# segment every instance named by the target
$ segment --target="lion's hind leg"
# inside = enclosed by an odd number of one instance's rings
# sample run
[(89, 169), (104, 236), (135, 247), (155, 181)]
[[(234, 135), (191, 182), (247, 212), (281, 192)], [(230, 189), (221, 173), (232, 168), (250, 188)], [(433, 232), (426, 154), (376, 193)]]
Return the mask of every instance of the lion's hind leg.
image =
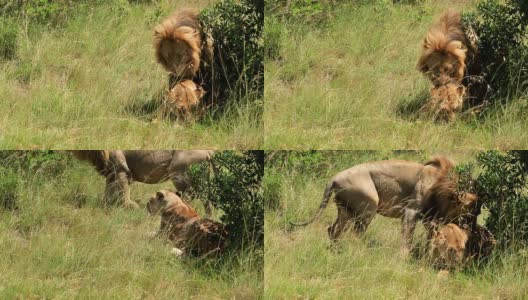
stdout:
[(329, 237), (331, 241), (337, 241), (342, 233), (346, 232), (350, 227), (354, 221), (353, 216), (350, 210), (346, 207), (342, 206), (338, 204), (338, 215), (336, 220), (332, 225), (328, 227), (328, 231)]

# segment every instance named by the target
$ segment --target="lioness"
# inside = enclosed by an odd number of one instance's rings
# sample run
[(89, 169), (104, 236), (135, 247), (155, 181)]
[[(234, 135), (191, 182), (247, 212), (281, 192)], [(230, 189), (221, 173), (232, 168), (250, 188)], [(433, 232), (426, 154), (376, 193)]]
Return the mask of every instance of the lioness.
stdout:
[(452, 82), (431, 89), (431, 100), (420, 109), (420, 113), (432, 115), (435, 120), (440, 120), (452, 122), (456, 117), (456, 113), (460, 112), (462, 108), (465, 96), (465, 87), (459, 83)]
[[(106, 178), (106, 187), (104, 195), (105, 203), (110, 203), (116, 199), (123, 199), (125, 206), (137, 208), (138, 204), (130, 199), (130, 193), (129, 184), (134, 181), (137, 181), (149, 184), (161, 183), (170, 179), (178, 191), (185, 192), (189, 189), (189, 185), (185, 177), (185, 172), (190, 165), (204, 161), (211, 161), (213, 151), (207, 150), (157, 150), (153, 151), (141, 150), (76, 150), (71, 152), (79, 159), (87, 161), (93, 165), (99, 173)], [(208, 214), (211, 208), (206, 204)]]
[[(457, 193), (456, 188), (456, 179), (451, 177), (453, 167), (453, 163), (444, 157), (436, 157), (424, 164), (399, 160), (380, 161), (361, 164), (336, 174), (329, 182), (324, 192), (323, 199), (317, 212), (309, 221), (298, 224), (292, 223), (292, 225), (303, 226), (313, 222), (323, 211), (334, 193), (338, 211), (338, 215), (334, 224), (328, 227), (328, 233), (331, 240), (335, 240), (353, 224), (356, 232), (361, 233), (365, 231), (376, 213), (389, 217), (402, 219), (403, 251), (405, 255), (410, 251), (413, 233), (418, 219), (434, 212), (434, 219), (440, 219), (447, 223), (463, 215), (472, 213), (476, 206), (477, 198), (475, 194), (469, 193)], [(430, 219), (423, 219), (424, 224), (428, 229), (429, 237), (433, 234)], [(455, 184), (446, 184), (446, 182), (455, 182)]]
[(438, 230), (434, 230), (433, 236), (430, 242), (429, 254), (435, 266), (445, 269), (453, 269), (461, 267), (467, 261), (471, 259), (480, 260), (486, 259), (491, 255), (496, 243), (492, 233), (485, 227), (479, 224), (469, 225), (464, 224), (460, 227), (455, 224), (451, 223)]
[(429, 254), (434, 265), (442, 269), (454, 269), (462, 266), (466, 259), (466, 245), (468, 241), (468, 232), (455, 224), (451, 223), (443, 227), (439, 230), (435, 230), (430, 242)]
[(158, 234), (167, 236), (177, 249), (172, 251), (180, 255), (187, 253), (198, 256), (202, 256), (210, 254), (214, 252), (222, 252), (225, 246), (227, 234), (223, 224), (209, 219), (202, 219), (191, 206), (179, 197), (176, 193), (166, 190), (162, 190), (157, 192), (155, 197), (151, 197), (147, 204), (147, 209), (150, 214), (154, 215), (160, 212), (161, 216), (161, 222)]
[(193, 116), (198, 117), (203, 113), (203, 107), (200, 102), (201, 99), (205, 93), (205, 91), (191, 80), (185, 80), (175, 84), (175, 85), (169, 92), (160, 109), (161, 118), (169, 117), (171, 114), (175, 114), (179, 119), (184, 121), (189, 119)]

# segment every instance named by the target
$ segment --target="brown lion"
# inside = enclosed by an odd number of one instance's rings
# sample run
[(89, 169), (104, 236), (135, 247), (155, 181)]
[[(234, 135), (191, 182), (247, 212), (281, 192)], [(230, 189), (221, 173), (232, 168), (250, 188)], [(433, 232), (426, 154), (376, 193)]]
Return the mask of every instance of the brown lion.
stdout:
[(157, 60), (171, 75), (179, 80), (188, 79), (192, 80), (198, 73), (200, 66), (202, 57), (206, 59), (209, 63), (212, 57), (212, 41), (205, 36), (202, 31), (202, 26), (198, 17), (198, 12), (190, 9), (185, 9), (170, 16), (154, 28), (154, 47)]
[(441, 269), (456, 269), (462, 266), (465, 262), (467, 257), (466, 254), (466, 245), (468, 241), (468, 233), (455, 224), (451, 223), (444, 226), (440, 230), (435, 230), (429, 244), (429, 254), (432, 261), (433, 265)]
[(453, 82), (447, 84), (433, 87), (431, 90), (431, 100), (420, 109), (420, 112), (433, 116), (435, 120), (442, 120), (451, 122), (455, 120), (457, 113), (461, 111), (465, 97), (466, 88), (461, 84)]
[(205, 91), (191, 80), (185, 80), (178, 83), (170, 90), (161, 107), (161, 114), (164, 118), (173, 114), (177, 116), (181, 120), (188, 120), (193, 116), (197, 117), (204, 111), (200, 101), (205, 93)]
[(417, 68), (429, 78), (435, 87), (446, 84), (453, 81), (460, 83), (464, 77), (464, 73), (466, 66), (467, 55), (473, 55), (477, 46), (469, 43), (468, 39), (465, 33), (460, 14), (456, 11), (449, 9), (440, 18), (429, 30), (424, 40), (422, 47), (422, 53), (417, 64)]
[(481, 225), (470, 226), (466, 225), (459, 226), (453, 223), (450, 223), (438, 230), (435, 229), (429, 245), (429, 254), (432, 261), (433, 265), (442, 269), (457, 269), (463, 266), (465, 262), (471, 259), (481, 260), (488, 258), (491, 254), (496, 244), (496, 240), (488, 229)]
[[(324, 192), (323, 199), (317, 212), (311, 219), (303, 223), (292, 225), (301, 226), (309, 224), (315, 220), (326, 207), (333, 193), (334, 194), (338, 212), (337, 218), (333, 225), (328, 227), (328, 233), (331, 240), (337, 240), (352, 224), (356, 233), (363, 233), (377, 213), (387, 217), (402, 218), (403, 251), (406, 255), (411, 247), (413, 233), (417, 222), (421, 217), (431, 236), (433, 227), (430, 223), (430, 218), (425, 218), (433, 208), (437, 208), (435, 217), (449, 223), (449, 219), (470, 213), (476, 208), (476, 195), (469, 193), (459, 193), (450, 185), (445, 185), (445, 181), (456, 180), (449, 177), (454, 167), (452, 162), (444, 157), (436, 157), (424, 164), (399, 160), (392, 160), (373, 162), (361, 164), (336, 174), (329, 182)], [(438, 192), (430, 193), (431, 189)], [(456, 198), (455, 202), (449, 201)]]
[(172, 251), (180, 255), (187, 253), (197, 256), (206, 256), (215, 253), (221, 253), (225, 248), (227, 237), (227, 233), (223, 224), (209, 219), (201, 218), (194, 209), (174, 192), (166, 190), (162, 190), (157, 192), (155, 197), (151, 197), (147, 204), (147, 209), (150, 214), (154, 215), (159, 213), (161, 216), (161, 223), (158, 235), (166, 236), (173, 244), (177, 248)]
[[(151, 151), (145, 150), (72, 150), (73, 155), (80, 160), (86, 161), (93, 165), (98, 172), (106, 178), (106, 186), (104, 196), (105, 203), (112, 203), (118, 200), (122, 200), (124, 206), (137, 208), (138, 204), (130, 199), (130, 190), (129, 185), (134, 181), (150, 184), (155, 184), (171, 180), (178, 191), (185, 193), (189, 190), (189, 185), (185, 173), (190, 165), (204, 161), (208, 161), (212, 163), (211, 159), (214, 152), (209, 150), (155, 150)], [(208, 213), (211, 209), (207, 202), (205, 205)]]

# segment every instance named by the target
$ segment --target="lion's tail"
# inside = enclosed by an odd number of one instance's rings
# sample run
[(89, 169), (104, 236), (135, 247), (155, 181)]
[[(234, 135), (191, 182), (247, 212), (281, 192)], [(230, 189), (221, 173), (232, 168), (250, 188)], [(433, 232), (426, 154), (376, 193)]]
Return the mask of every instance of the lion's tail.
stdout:
[(305, 226), (311, 223), (317, 219), (321, 214), (327, 206), (330, 199), (334, 191), (334, 181), (332, 180), (327, 186), (325, 189), (322, 201), (317, 211), (313, 216), (312, 218), (307, 221), (300, 223), (296, 223), (290, 222), (291, 225), (296, 226)]

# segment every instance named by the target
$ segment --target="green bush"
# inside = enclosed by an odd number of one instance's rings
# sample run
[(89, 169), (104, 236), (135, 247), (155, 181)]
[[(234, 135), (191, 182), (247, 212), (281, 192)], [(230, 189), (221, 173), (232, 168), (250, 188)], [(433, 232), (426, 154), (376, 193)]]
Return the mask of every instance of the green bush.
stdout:
[(225, 213), (220, 218), (229, 233), (229, 244), (234, 249), (250, 248), (261, 249), (264, 235), (264, 204), (262, 184), (262, 179), (264, 175), (264, 151), (246, 151), (239, 153), (232, 151), (224, 151), (215, 154), (214, 159), (215, 170), (214, 175), (210, 174), (208, 164), (204, 163), (193, 166), (190, 171), (190, 180), (194, 195), (200, 199), (208, 201)]
[(64, 24), (73, 17), (80, 11), (83, 13), (88, 9), (96, 5), (106, 5), (112, 11), (119, 13), (124, 12), (130, 3), (137, 4), (153, 2), (150, 0), (0, 0), (0, 16), (9, 16), (15, 19), (33, 24), (38, 24), (50, 26), (59, 26)]
[[(263, 0), (246, 0), (242, 1), (228, 0), (222, 0), (214, 5), (203, 10), (200, 14), (200, 18), (206, 33), (214, 39), (214, 56), (212, 70), (212, 74), (206, 83), (206, 89), (215, 85), (215, 103), (222, 105), (230, 98), (241, 99), (251, 95), (258, 97), (263, 96), (264, 77), (263, 46), (264, 48), (263, 29), (264, 23)], [(211, 73), (210, 66), (205, 66), (204, 74)]]
[(9, 16), (33, 23), (36, 23), (50, 25), (56, 25), (63, 22), (71, 13), (73, 6), (77, 6), (78, 1), (68, 0), (0, 0), (0, 11), (2, 15)]
[(528, 179), (526, 167), (526, 153), (515, 151), (504, 153), (496, 151), (481, 152), (477, 157), (477, 165), (483, 170), (476, 180), (476, 188), (479, 198), (489, 210), (489, 215), (486, 220), (486, 225), (495, 236), (499, 244), (504, 247), (519, 245), (528, 243)]
[(506, 100), (528, 90), (528, 44), (528, 6), (524, 0), (509, 0), (505, 1), (493, 0), (483, 0), (477, 4), (475, 11), (463, 14), (463, 19), (465, 26), (474, 30), (478, 38), (478, 52), (475, 59), (468, 63), (470, 92), (472, 97), (476, 97), (473, 104), (479, 104), (484, 100), (496, 101), (496, 99)]
[(14, 150), (12, 151), (0, 151), (0, 161), (3, 167), (19, 174), (18, 175), (27, 179), (29, 175), (35, 175), (36, 173), (43, 174), (42, 179), (43, 180), (49, 179), (50, 175), (52, 177), (61, 176), (71, 164), (72, 159), (68, 156), (66, 156), (57, 151), (51, 150)]
[(14, 23), (8, 19), (2, 19), (0, 22), (0, 58), (9, 59), (14, 59), (16, 56), (18, 30), (18, 28), (15, 23)]

